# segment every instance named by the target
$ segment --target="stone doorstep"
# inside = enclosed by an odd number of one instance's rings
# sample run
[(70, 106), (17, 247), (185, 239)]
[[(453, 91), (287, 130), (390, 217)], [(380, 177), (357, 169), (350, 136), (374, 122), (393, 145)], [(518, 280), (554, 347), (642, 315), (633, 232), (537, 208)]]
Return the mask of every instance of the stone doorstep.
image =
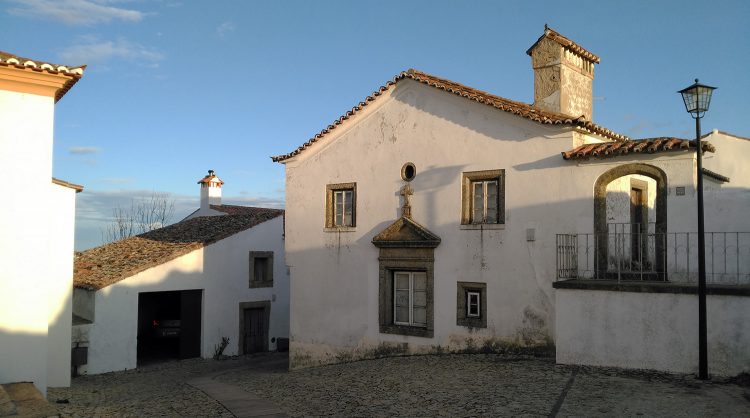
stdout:
[(58, 416), (57, 409), (48, 403), (46, 399), (41, 394), (32, 383), (25, 382), (0, 385), (0, 416), (46, 417)]

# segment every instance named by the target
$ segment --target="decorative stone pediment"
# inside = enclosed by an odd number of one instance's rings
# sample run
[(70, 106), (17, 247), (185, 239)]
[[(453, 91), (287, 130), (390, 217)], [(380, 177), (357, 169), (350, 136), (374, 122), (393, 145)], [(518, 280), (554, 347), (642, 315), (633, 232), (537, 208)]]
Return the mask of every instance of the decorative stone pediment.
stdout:
[(440, 243), (442, 239), (421, 225), (409, 218), (403, 216), (386, 228), (374, 237), (372, 242), (376, 247), (383, 248), (436, 248)]

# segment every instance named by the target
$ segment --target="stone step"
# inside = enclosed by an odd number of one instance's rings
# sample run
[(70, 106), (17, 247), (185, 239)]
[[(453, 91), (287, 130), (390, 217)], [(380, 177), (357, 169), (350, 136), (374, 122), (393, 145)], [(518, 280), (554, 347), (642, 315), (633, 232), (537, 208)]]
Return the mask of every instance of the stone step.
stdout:
[(49, 404), (47, 401), (31, 382), (20, 382), (0, 385), (0, 417), (57, 417), (58, 415), (56, 408)]

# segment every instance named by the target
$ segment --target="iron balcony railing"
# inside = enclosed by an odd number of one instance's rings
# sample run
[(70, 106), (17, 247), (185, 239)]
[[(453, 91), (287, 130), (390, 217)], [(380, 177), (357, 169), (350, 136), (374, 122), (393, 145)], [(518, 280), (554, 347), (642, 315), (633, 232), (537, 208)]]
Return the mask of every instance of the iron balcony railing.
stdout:
[[(624, 281), (665, 281), (681, 283), (698, 283), (698, 235), (694, 232), (675, 232), (671, 233), (639, 232), (639, 227), (627, 228), (611, 228), (609, 233), (558, 234), (556, 238), (557, 258), (557, 279), (600, 279)], [(732, 285), (750, 285), (750, 232), (710, 232), (705, 234), (706, 283)]]

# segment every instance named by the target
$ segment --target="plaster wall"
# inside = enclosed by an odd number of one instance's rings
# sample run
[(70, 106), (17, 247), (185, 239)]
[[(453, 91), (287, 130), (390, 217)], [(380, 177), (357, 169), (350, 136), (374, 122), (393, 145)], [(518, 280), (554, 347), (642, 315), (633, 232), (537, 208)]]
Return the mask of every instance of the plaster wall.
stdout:
[(0, 266), (0, 367), (0, 382), (31, 381), (45, 394), (47, 383), (47, 346), (49, 313), (47, 306), (50, 295), (47, 290), (53, 273), (51, 263), (39, 262), (53, 257), (49, 236), (52, 226), (49, 215), (50, 208), (55, 208), (48, 202), (52, 192), (52, 151), (54, 104), (53, 97), (0, 90), (0, 165), (5, 173), (20, 183), (10, 184), (0, 205)]
[(750, 151), (750, 139), (738, 137), (715, 130), (704, 140), (716, 146), (716, 153), (705, 153), (703, 164), (705, 168), (730, 178), (728, 183), (720, 182), (704, 177), (704, 200), (706, 204), (705, 216), (706, 231), (713, 232), (747, 232), (750, 239), (750, 219), (747, 215), (747, 210), (750, 206)]
[[(292, 367), (297, 367), (370, 355), (381, 344), (391, 344), (413, 353), (440, 346), (452, 350), (489, 341), (514, 345), (548, 344), (554, 340), (554, 297), (551, 284), (555, 277), (555, 233), (593, 232), (593, 184), (602, 173), (621, 164), (638, 161), (659, 166), (675, 184), (690, 184), (692, 160), (684, 155), (651, 156), (577, 163), (563, 160), (559, 153), (573, 147), (574, 135), (570, 129), (543, 125), (405, 79), (375, 102), (300, 155), (286, 162), (287, 224), (287, 261), (291, 267), (292, 299), (291, 333)], [(400, 216), (401, 166), (409, 160), (418, 167), (411, 199), (413, 219), (443, 239), (435, 250), (434, 301), (434, 338), (426, 338), (378, 333), (378, 249), (371, 244), (372, 238)], [(473, 229), (460, 226), (462, 172), (505, 168), (505, 225)], [(325, 230), (325, 184), (357, 182), (357, 225), (353, 229)], [(487, 283), (488, 320), (486, 329), (471, 329), (456, 325), (456, 294), (458, 281)], [(681, 209), (669, 206), (670, 215), (679, 214)]]
[[(88, 334), (89, 352), (88, 365), (81, 369), (81, 373), (94, 374), (135, 368), (137, 359), (137, 332), (138, 294), (142, 292), (170, 291), (196, 289), (203, 289), (201, 344), (201, 357), (209, 358), (222, 337), (230, 337), (230, 344), (223, 354), (233, 355), (238, 353), (239, 342), (239, 306), (240, 302), (270, 301), (269, 349), (274, 350), (276, 345), (270, 338), (288, 337), (289, 299), (289, 285), (283, 250), (283, 217), (280, 216), (249, 229), (145, 271), (97, 291), (95, 301), (95, 320), (93, 324), (79, 327), (82, 334)], [(273, 279), (274, 287), (249, 289), (249, 251), (274, 251)]]
[[(648, 369), (680, 373), (696, 373), (698, 368), (697, 296), (693, 294), (648, 293), (584, 290), (556, 289), (557, 331), (556, 358), (558, 363)], [(747, 320), (747, 314), (750, 310), (750, 298), (745, 296), (708, 295), (707, 300), (707, 316), (709, 372), (714, 375), (731, 376), (750, 371), (750, 324)]]
[[(653, 223), (656, 219), (655, 211), (656, 191), (656, 181), (647, 176), (639, 175), (628, 175), (619, 178), (611, 182), (607, 187), (607, 224), (616, 223), (620, 224), (631, 222), (631, 196), (632, 180), (643, 182), (647, 185), (647, 195), (646, 200), (648, 211), (647, 222)], [(623, 232), (630, 233), (630, 229), (622, 230), (620, 229), (616, 232)], [(648, 231), (653, 233), (653, 227)]]
[(46, 286), (48, 293), (48, 318), (47, 371), (48, 386), (57, 387), (70, 385), (70, 364), (71, 360), (70, 351), (71, 342), (74, 241), (75, 203), (76, 190), (50, 183), (51, 192), (47, 204), (47, 208), (52, 208), (47, 215), (52, 225), (50, 230), (55, 232), (48, 235), (48, 243), (50, 247), (50, 256), (45, 262), (49, 263), (50, 271)]

